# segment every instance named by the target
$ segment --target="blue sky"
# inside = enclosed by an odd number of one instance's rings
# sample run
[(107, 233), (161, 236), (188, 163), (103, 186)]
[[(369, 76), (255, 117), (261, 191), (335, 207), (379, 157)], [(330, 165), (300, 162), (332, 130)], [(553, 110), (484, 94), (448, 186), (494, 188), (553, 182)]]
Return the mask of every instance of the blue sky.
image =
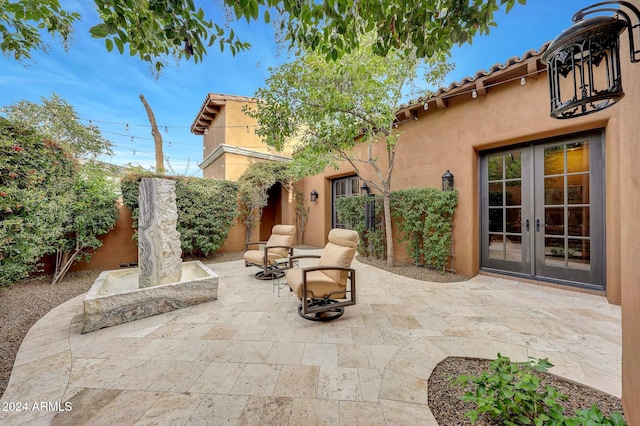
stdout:
[[(169, 63), (159, 78), (155, 79), (148, 64), (128, 55), (105, 51), (103, 40), (91, 38), (87, 30), (98, 20), (92, 2), (61, 0), (62, 6), (81, 13), (83, 19), (78, 25), (68, 53), (56, 41), (45, 36), (50, 45), (50, 53), (34, 52), (32, 60), (20, 64), (12, 58), (0, 56), (0, 107), (25, 99), (34, 102), (55, 93), (74, 106), (80, 117), (99, 126), (105, 137), (114, 143), (114, 156), (102, 160), (120, 165), (132, 163), (147, 167), (155, 165), (153, 142), (147, 116), (138, 96), (143, 93), (153, 110), (164, 139), (164, 152), (174, 173), (202, 176), (198, 163), (202, 161), (202, 138), (190, 133), (189, 128), (208, 92), (252, 96), (268, 76), (268, 68), (286, 61), (286, 54), (278, 51), (271, 26), (259, 23), (233, 22), (229, 24), (242, 39), (251, 43), (251, 49), (233, 56), (228, 51), (221, 53), (214, 45), (205, 60), (197, 64), (192, 62)], [(446, 78), (445, 86), (515, 56), (521, 56), (530, 49), (538, 49), (570, 25), (573, 13), (583, 7), (593, 4), (595, 0), (528, 0), (526, 6), (516, 5), (508, 15), (501, 13), (497, 16), (498, 25), (488, 36), (478, 37), (470, 44), (452, 50), (452, 60), (457, 66)], [(215, 21), (217, 11), (213, 0), (200, 0)]]

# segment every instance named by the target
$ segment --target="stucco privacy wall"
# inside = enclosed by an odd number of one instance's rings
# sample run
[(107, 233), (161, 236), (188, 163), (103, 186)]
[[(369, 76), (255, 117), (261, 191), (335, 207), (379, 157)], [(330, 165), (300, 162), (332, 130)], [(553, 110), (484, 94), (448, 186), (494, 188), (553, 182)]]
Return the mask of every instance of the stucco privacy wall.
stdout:
[(633, 64), (629, 62), (627, 37), (621, 37), (622, 43), (621, 49), (623, 85), (626, 95), (624, 99), (619, 103), (620, 155), (613, 167), (618, 171), (616, 181), (620, 187), (620, 197), (615, 209), (620, 211), (621, 220), (619, 252), (621, 263), (622, 301), (622, 379), (623, 401), (625, 416), (630, 426), (640, 425), (640, 218), (639, 210), (640, 202), (640, 63)]

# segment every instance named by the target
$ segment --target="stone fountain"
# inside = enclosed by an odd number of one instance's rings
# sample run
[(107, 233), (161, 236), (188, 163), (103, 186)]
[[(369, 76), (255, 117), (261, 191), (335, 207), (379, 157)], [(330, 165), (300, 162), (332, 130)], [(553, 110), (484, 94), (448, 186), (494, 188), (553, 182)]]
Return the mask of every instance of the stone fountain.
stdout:
[(175, 193), (175, 181), (155, 178), (141, 180), (139, 195), (139, 267), (101, 272), (84, 299), (84, 323), (82, 333), (88, 332), (193, 305), (217, 299), (218, 276), (200, 261), (182, 262), (181, 255), (180, 236), (176, 228), (178, 218)]

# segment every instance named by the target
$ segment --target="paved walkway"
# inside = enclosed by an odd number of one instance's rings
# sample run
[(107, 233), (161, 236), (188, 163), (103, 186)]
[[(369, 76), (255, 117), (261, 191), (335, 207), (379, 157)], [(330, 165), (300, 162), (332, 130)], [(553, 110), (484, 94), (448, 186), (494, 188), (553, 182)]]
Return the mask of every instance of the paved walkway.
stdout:
[(603, 297), (482, 276), (460, 283), (431, 283), (412, 280), (354, 262), (358, 275), (358, 305), (348, 308), (342, 319), (327, 323), (308, 322), (297, 315), (297, 299), (286, 290), (275, 296), (270, 283), (253, 279), (254, 268), (244, 268), (242, 261), (210, 265), (221, 276), (217, 301), (81, 335), (82, 295), (52, 310), (32, 327), (21, 346), (7, 390), (0, 402), (0, 425), (34, 424), (75, 425), (176, 425), (249, 424), (436, 425), (427, 405), (427, 380), (434, 366), (447, 356), (494, 357), (497, 352), (517, 360), (546, 357), (556, 365), (551, 372), (619, 396), (621, 392), (621, 342), (620, 307), (609, 305)]

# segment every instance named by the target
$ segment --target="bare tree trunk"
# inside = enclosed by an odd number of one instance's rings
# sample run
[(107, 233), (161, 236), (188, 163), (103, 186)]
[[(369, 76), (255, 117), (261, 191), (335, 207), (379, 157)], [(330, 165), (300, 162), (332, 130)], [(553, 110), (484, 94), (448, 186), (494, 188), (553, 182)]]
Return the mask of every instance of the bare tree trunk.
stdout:
[(157, 174), (164, 174), (165, 170), (164, 165), (163, 149), (163, 145), (162, 134), (158, 129), (154, 114), (151, 108), (147, 102), (143, 94), (140, 94), (140, 99), (144, 106), (148, 116), (151, 126), (151, 131), (155, 144), (156, 170)]
[(59, 249), (56, 254), (56, 264), (54, 273), (50, 284), (54, 285), (62, 282), (67, 273), (74, 262), (76, 257), (80, 252), (80, 251), (77, 247), (71, 251), (67, 252), (61, 252)]
[(394, 246), (393, 239), (392, 226), (390, 202), (390, 189), (388, 183), (385, 183), (384, 187), (383, 200), (383, 205), (385, 225), (385, 234), (387, 245), (387, 267), (392, 268), (394, 267)]

